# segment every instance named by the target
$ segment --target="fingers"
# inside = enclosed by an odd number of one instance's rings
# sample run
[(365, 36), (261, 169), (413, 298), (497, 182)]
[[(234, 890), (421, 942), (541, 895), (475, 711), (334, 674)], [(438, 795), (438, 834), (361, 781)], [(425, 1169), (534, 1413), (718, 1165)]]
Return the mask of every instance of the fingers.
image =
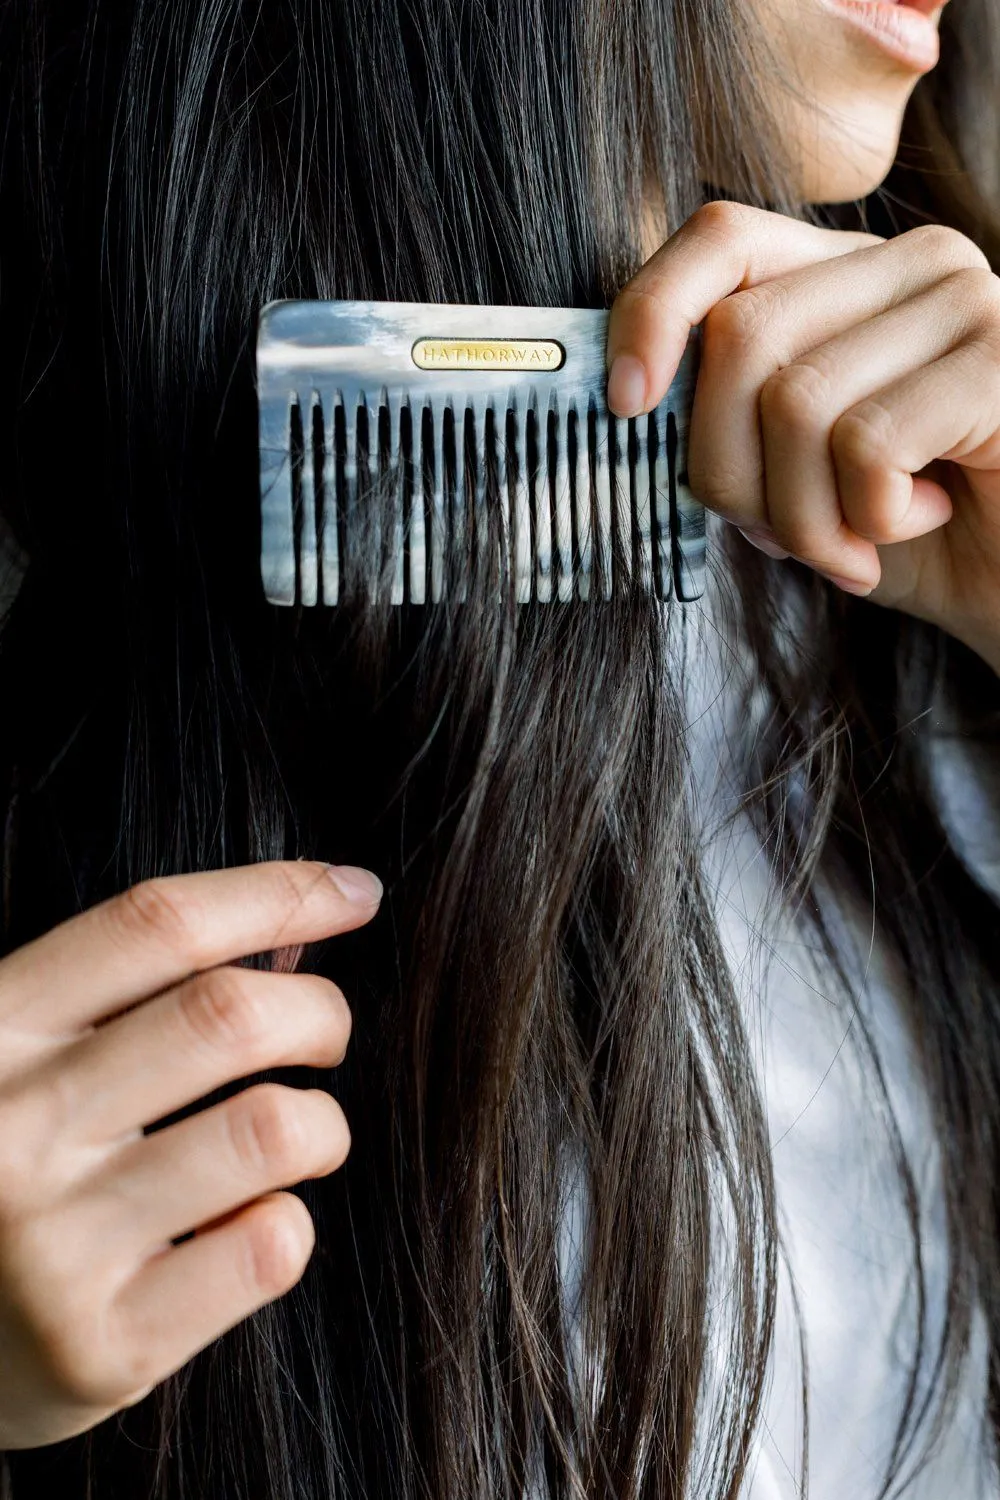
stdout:
[[(739, 525), (766, 526), (778, 545), (825, 573), (874, 589), (879, 581), (880, 567), (876, 544), (908, 540), (942, 524), (951, 515), (948, 500), (936, 487), (914, 502), (910, 471), (900, 466), (918, 442), (914, 421), (926, 432), (953, 431), (955, 421), (967, 427), (969, 414), (981, 402), (968, 376), (942, 389), (929, 371), (981, 318), (968, 299), (951, 305), (942, 282), (901, 305), (838, 336), (770, 377), (760, 393), (759, 406), (764, 478), (736, 507)], [(863, 504), (841, 487), (837, 452), (847, 434), (860, 423), (868, 462), (874, 457), (872, 422), (882, 423), (881, 462), (886, 466), (877, 499), (869, 484)], [(924, 391), (932, 384), (939, 404), (932, 413), (924, 396), (906, 426), (911, 441), (895, 422), (891, 435), (883, 411), (876, 409), (877, 394), (912, 375), (912, 391)], [(918, 468), (940, 454), (940, 450), (921, 459)], [(893, 453), (885, 444), (902, 442)], [(853, 520), (864, 523), (860, 536)]]
[(700, 208), (665, 243), (619, 294), (610, 313), (607, 346), (609, 407), (619, 416), (628, 417), (651, 409), (664, 397), (682, 357), (690, 332), (724, 296), (812, 264), (884, 242), (878, 236), (825, 229), (735, 203), (714, 202)]
[[(959, 287), (978, 277), (995, 281), (984, 253), (966, 237), (944, 226), (928, 225), (886, 242), (876, 236), (847, 235), (735, 204), (714, 203), (694, 214), (623, 290), (612, 311), (608, 337), (609, 405), (621, 416), (648, 409), (664, 397), (693, 324), (704, 320), (700, 367), (689, 435), (688, 469), (692, 490), (701, 501), (756, 536), (773, 556), (793, 554), (861, 593), (878, 583), (880, 566), (874, 542), (855, 535), (840, 506), (830, 442), (831, 428), (853, 402), (861, 402), (922, 360), (935, 360), (970, 327)], [(951, 504), (939, 485), (912, 484), (907, 476), (895, 484), (896, 515), (893, 540), (921, 535), (948, 520)]]
[(133, 1263), (162, 1247), (166, 1242), (221, 1217), (271, 1191), (332, 1172), (344, 1163), (350, 1147), (350, 1133), (341, 1107), (323, 1090), (306, 1090), (263, 1083), (165, 1129), (134, 1141), (87, 1184), (84, 1218), (92, 1238), (97, 1239), (124, 1264)]
[[(946, 490), (901, 467), (880, 439), (890, 422), (871, 402), (921, 369), (937, 365), (965, 341), (995, 336), (1000, 323), (1000, 284), (979, 248), (955, 230), (929, 225), (887, 242), (872, 236), (847, 236), (735, 205), (713, 205), (695, 215), (622, 292), (622, 316), (609, 331), (609, 357), (640, 352), (644, 370), (643, 410), (663, 397), (691, 325), (700, 316), (704, 322), (700, 366), (688, 443), (688, 469), (692, 492), (775, 555), (799, 557), (853, 592), (870, 593), (881, 580), (879, 545), (919, 538), (950, 520), (953, 506)], [(971, 414), (994, 404), (951, 367), (956, 380), (924, 427), (924, 434), (968, 432)], [(917, 440), (921, 469), (937, 458), (960, 456)], [(664, 379), (646, 380), (661, 357), (669, 362)], [(851, 523), (852, 513), (865, 525), (860, 536)], [(883, 467), (875, 473), (873, 454), (879, 448)]]
[[(923, 534), (929, 527), (918, 528), (911, 518), (951, 512), (951, 499), (941, 487), (929, 480), (911, 477), (938, 458), (961, 460), (968, 477), (978, 468), (994, 470), (1000, 467), (1000, 389), (996, 380), (997, 350), (979, 340), (960, 346), (925, 368), (913, 372), (853, 408), (834, 426), (831, 442), (837, 482), (844, 511), (854, 529), (883, 543)], [(972, 528), (976, 525), (974, 485), (969, 485), (962, 523)]]
[(107, 1373), (99, 1396), (114, 1408), (136, 1399), (184, 1365), (194, 1355), (265, 1304), (286, 1293), (301, 1279), (316, 1240), (309, 1210), (291, 1193), (270, 1194), (217, 1224), (199, 1231), (193, 1238), (150, 1259), (120, 1291), (107, 1312)]
[[(923, 346), (929, 358), (942, 351), (941, 334), (954, 338), (960, 331), (960, 320), (942, 317), (942, 304), (924, 305), (919, 299), (981, 252), (961, 236), (930, 226), (907, 236), (816, 265), (725, 298), (709, 311), (703, 328), (700, 367), (688, 439), (688, 473), (692, 491), (703, 503), (741, 526), (767, 523), (761, 424), (763, 392), (793, 404), (800, 394), (794, 383), (802, 375), (803, 411), (810, 412), (810, 393), (821, 384), (832, 392), (842, 375), (856, 383), (860, 400), (900, 369), (911, 367)], [(866, 343), (846, 343), (838, 336), (854, 332), (868, 336)], [(896, 307), (905, 309), (897, 320), (877, 321)], [(820, 379), (809, 385), (813, 364)], [(783, 378), (794, 382), (786, 391), (781, 388)]]
[(71, 919), (0, 961), (0, 1020), (53, 1036), (78, 1030), (197, 972), (254, 953), (311, 941), (360, 926), (375, 914), (382, 889), (376, 878), (365, 871), (313, 862), (284, 861), (150, 880)]
[[(335, 1065), (345, 1049), (351, 1022), (340, 992), (316, 976), (277, 974), (231, 966), (233, 959), (269, 950), (283, 950), (364, 924), (376, 913), (381, 887), (367, 872), (295, 862), (276, 863), (150, 881), (67, 922), (0, 963), (0, 1316), (0, 1446), (40, 1446), (83, 1430), (135, 1399), (232, 1324), (293, 1285), (308, 1258), (313, 1229), (300, 1203), (275, 1189), (334, 1170), (348, 1153), (350, 1135), (339, 1107), (322, 1091), (262, 1086), (145, 1138), (140, 1125), (247, 1071), (290, 1060)], [(118, 1293), (138, 1285), (135, 1302), (122, 1302), (141, 1327), (144, 1314), (159, 1341), (123, 1338), (111, 1314)], [(171, 1238), (204, 1225), (187, 1247), (168, 1247)]]
[(48, 1089), (61, 1099), (60, 1112), (70, 1126), (71, 1138), (64, 1142), (65, 1149), (84, 1151), (133, 1132), (207, 1095), (217, 1087), (269, 1067), (299, 1064), (333, 1068), (343, 1059), (351, 1032), (351, 1014), (341, 990), (325, 979), (312, 974), (280, 974), (240, 967), (223, 966), (201, 973), (110, 1022), (47, 1059), (42, 1068), (20, 1081), (20, 1090)]

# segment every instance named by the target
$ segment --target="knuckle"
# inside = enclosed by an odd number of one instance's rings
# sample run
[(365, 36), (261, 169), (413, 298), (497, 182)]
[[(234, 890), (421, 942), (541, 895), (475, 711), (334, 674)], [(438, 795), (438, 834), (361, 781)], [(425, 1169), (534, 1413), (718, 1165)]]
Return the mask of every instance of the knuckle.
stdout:
[(314, 863), (283, 861), (274, 865), (269, 876), (269, 893), (275, 918), (275, 927), (269, 944), (272, 948), (280, 946), (285, 928), (310, 900), (314, 900), (317, 888), (328, 898), (333, 888), (323, 868)]
[(254, 1296), (274, 1297), (289, 1289), (301, 1278), (316, 1238), (311, 1216), (303, 1203), (292, 1194), (282, 1194), (257, 1205), (248, 1218), (243, 1230), (244, 1278), (248, 1291)]
[(874, 399), (869, 399), (846, 411), (835, 423), (831, 435), (831, 445), (836, 461), (849, 467), (865, 470), (875, 466), (891, 448), (893, 437), (893, 423), (889, 412)]
[(654, 328), (664, 323), (669, 316), (670, 308), (667, 299), (659, 293), (653, 285), (637, 282), (627, 286), (621, 291), (617, 300), (619, 310), (625, 310), (629, 318), (640, 324), (645, 323)]
[(768, 320), (773, 314), (775, 294), (760, 286), (739, 292), (731, 293), (714, 304), (705, 317), (703, 329), (703, 358), (707, 360), (719, 360), (725, 363), (738, 356), (740, 352), (759, 341)]
[[(78, 1225), (71, 1224), (65, 1214), (51, 1209), (4, 1215), (2, 1241), (3, 1283), (7, 1287), (18, 1286), (29, 1302), (59, 1309), (70, 1306), (87, 1280), (88, 1270)], [(60, 1316), (57, 1321), (60, 1325), (66, 1320)]]
[(989, 269), (968, 267), (953, 272), (945, 279), (961, 309), (972, 319), (986, 318), (993, 322), (1000, 311), (1000, 278)]
[(137, 936), (144, 941), (153, 940), (159, 945), (182, 953), (196, 951), (198, 944), (198, 924), (192, 903), (181, 895), (179, 886), (169, 878), (154, 878), (132, 886), (108, 904), (108, 915), (114, 925), (129, 938)]
[(293, 864), (283, 861), (275, 864), (272, 869), (271, 878), (277, 905), (290, 915), (298, 909), (306, 898), (311, 887), (320, 879), (314, 866), (303, 864)]
[(807, 362), (795, 362), (772, 374), (763, 384), (760, 395), (760, 411), (764, 421), (807, 432), (812, 432), (827, 425), (832, 393), (827, 375), (815, 365)]
[(87, 1404), (98, 1404), (117, 1394), (118, 1388), (109, 1358), (103, 1322), (106, 1300), (102, 1286), (85, 1263), (76, 1244), (77, 1236), (67, 1232), (67, 1226), (52, 1216), (36, 1215), (15, 1225), (6, 1225), (0, 1271), (8, 1297), (17, 1303), (21, 1320), (30, 1328), (32, 1341), (51, 1384), (64, 1395)]
[(970, 238), (951, 226), (936, 223), (917, 226), (907, 233), (907, 238), (931, 259), (959, 267), (989, 267), (989, 261), (985, 254)]
[(233, 1148), (241, 1169), (255, 1180), (263, 1176), (294, 1180), (307, 1157), (307, 1134), (304, 1128), (298, 1091), (278, 1085), (264, 1084), (252, 1088), (237, 1097), (228, 1113)]
[(688, 222), (700, 232), (729, 237), (735, 229), (742, 229), (746, 223), (751, 210), (745, 205), (725, 200), (711, 200), (697, 208), (691, 216)]
[(71, 1130), (78, 1113), (78, 1102), (66, 1069), (50, 1065), (38, 1076), (26, 1080), (0, 1100), (0, 1213), (10, 1215), (25, 1211), (40, 1202), (58, 1177), (62, 1156), (59, 1147)]
[(181, 985), (177, 992), (179, 1013), (183, 1024), (198, 1048), (206, 1048), (213, 1053), (223, 1051), (230, 1056), (235, 1051), (241, 1055), (258, 1050), (265, 1028), (260, 1005), (242, 975), (249, 972), (230, 967), (219, 967)]
[(994, 370), (1000, 360), (1000, 315), (990, 321), (972, 337), (966, 341), (967, 358), (978, 365), (977, 374), (981, 374), (983, 361)]

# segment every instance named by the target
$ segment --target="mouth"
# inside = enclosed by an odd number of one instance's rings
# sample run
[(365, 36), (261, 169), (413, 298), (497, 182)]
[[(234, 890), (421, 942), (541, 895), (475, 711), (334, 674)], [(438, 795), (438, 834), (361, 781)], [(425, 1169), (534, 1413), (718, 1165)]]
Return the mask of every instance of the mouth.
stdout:
[(924, 15), (930, 16), (944, 7), (948, 0), (869, 0), (869, 3), (886, 3), (898, 5), (902, 8), (914, 10)]
[(885, 53), (917, 73), (926, 73), (936, 65), (940, 56), (939, 18), (946, 0), (817, 0), (824, 8), (835, 10), (852, 26), (864, 34)]

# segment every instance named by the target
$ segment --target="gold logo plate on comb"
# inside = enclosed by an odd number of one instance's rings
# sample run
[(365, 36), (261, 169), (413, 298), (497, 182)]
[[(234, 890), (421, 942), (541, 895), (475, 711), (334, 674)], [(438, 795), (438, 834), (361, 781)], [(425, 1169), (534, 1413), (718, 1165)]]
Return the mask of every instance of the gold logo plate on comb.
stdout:
[(558, 341), (535, 339), (513, 340), (438, 339), (424, 338), (414, 344), (411, 352), (414, 365), (425, 370), (464, 369), (523, 371), (554, 371), (561, 367), (565, 359), (565, 350)]

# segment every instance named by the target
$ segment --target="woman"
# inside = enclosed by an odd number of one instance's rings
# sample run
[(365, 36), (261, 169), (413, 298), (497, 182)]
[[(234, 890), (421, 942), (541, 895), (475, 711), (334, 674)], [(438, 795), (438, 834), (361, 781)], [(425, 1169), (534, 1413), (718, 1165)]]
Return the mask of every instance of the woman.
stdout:
[[(990, 0), (897, 16), (861, 0), (589, 0), (480, 6), (190, 0), (64, 7), (12, 0), (0, 20), (4, 144), (0, 236), (5, 515), (26, 569), (1, 639), (5, 949), (0, 975), (0, 1433), (10, 1494), (194, 1497), (780, 1496), (983, 1495), (993, 1486), (1000, 1310), (1000, 977), (996, 889), (975, 838), (990, 830), (1000, 665), (1000, 496), (997, 492), (1000, 21)], [(691, 433), (691, 486), (709, 508), (712, 584), (699, 606), (661, 606), (638, 593), (607, 606), (501, 608), (475, 591), (462, 610), (270, 612), (259, 593), (252, 337), (260, 305), (290, 295), (613, 306), (609, 400), (623, 416), (658, 400), (690, 324), (704, 322), (705, 351)], [(946, 713), (965, 738), (941, 742)]]

